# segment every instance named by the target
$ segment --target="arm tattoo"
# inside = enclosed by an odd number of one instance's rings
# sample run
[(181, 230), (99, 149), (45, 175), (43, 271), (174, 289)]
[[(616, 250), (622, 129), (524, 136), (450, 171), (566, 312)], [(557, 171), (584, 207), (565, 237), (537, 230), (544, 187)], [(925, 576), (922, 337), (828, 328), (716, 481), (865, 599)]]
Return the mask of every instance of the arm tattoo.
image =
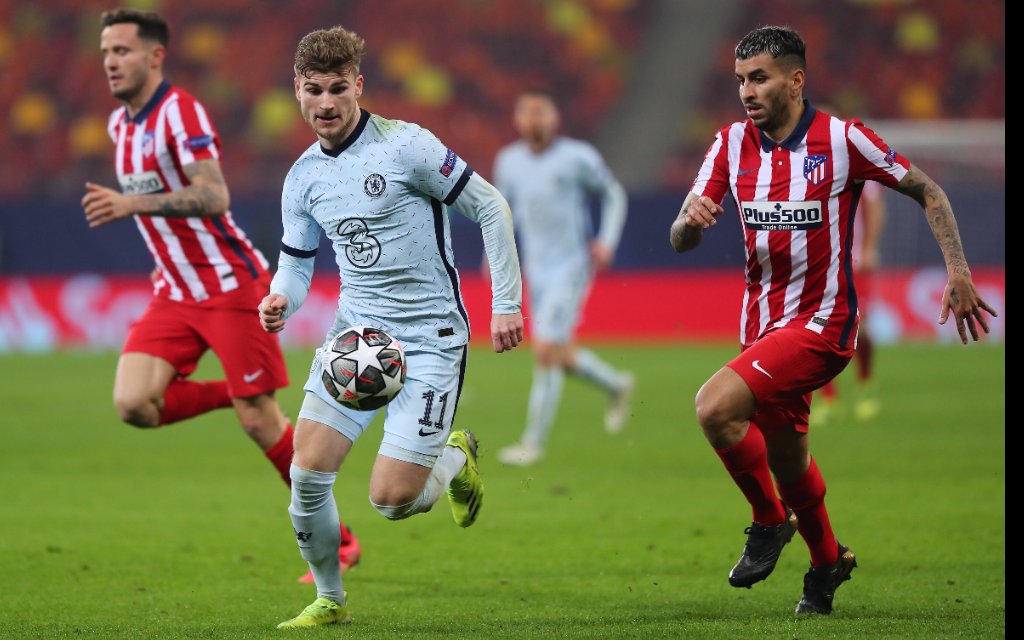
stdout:
[(698, 198), (691, 192), (687, 196), (676, 219), (671, 226), (670, 233), (670, 241), (675, 250), (680, 253), (691, 250), (699, 245), (703, 236), (703, 229), (700, 227), (695, 227), (686, 223), (686, 216), (693, 204)]
[(184, 167), (184, 172), (190, 183), (186, 188), (170, 193), (149, 195), (142, 198), (143, 206), (139, 213), (169, 217), (215, 216), (223, 214), (227, 210), (228, 190), (217, 160), (209, 159), (195, 162)]
[(947, 197), (941, 187), (914, 165), (896, 186), (896, 190), (912, 198), (922, 206), (928, 222), (943, 254), (948, 271), (962, 275), (969, 275), (970, 271), (965, 257), (957, 224)]

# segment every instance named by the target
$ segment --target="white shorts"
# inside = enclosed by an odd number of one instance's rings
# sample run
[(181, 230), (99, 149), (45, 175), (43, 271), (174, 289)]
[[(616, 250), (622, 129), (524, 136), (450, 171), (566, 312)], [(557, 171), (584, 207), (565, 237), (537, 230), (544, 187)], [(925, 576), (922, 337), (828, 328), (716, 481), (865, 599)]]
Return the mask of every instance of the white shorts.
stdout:
[(545, 276), (528, 278), (531, 333), (538, 339), (548, 343), (564, 344), (571, 341), (579, 324), (583, 307), (591, 282), (589, 270), (575, 270)]
[(381, 409), (366, 411), (358, 411), (340, 404), (331, 397), (323, 387), (320, 356), (322, 349), (317, 349), (305, 387), (306, 395), (298, 416), (332, 427), (354, 443), (381, 410), (385, 410), (384, 433), (378, 454), (432, 468), (435, 459), (442, 452), (450, 433), (465, 375), (467, 347), (462, 347), (439, 351), (406, 351), (407, 375), (403, 388), (391, 402)]

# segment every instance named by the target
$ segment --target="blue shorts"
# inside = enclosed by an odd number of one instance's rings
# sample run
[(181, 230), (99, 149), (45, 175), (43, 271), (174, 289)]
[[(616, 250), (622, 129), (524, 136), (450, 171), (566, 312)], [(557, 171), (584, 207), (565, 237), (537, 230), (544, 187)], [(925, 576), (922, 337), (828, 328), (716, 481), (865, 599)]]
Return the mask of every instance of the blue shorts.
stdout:
[(321, 349), (317, 349), (305, 387), (306, 395), (298, 417), (323, 424), (336, 430), (354, 443), (381, 410), (385, 411), (384, 433), (378, 454), (431, 468), (435, 459), (442, 452), (450, 433), (465, 375), (467, 348), (462, 346), (440, 351), (406, 351), (407, 375), (404, 386), (391, 402), (380, 409), (365, 411), (354, 410), (337, 402), (325, 391), (321, 377)]

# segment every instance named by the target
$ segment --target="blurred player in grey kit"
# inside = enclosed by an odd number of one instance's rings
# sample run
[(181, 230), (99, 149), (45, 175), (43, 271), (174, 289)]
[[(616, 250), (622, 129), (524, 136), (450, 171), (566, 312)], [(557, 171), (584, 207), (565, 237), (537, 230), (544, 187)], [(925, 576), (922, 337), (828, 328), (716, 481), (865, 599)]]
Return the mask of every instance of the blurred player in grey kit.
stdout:
[[(634, 383), (633, 374), (615, 369), (592, 351), (574, 345), (573, 338), (595, 272), (610, 267), (627, 217), (626, 194), (597, 151), (590, 143), (559, 135), (560, 114), (552, 95), (542, 90), (527, 90), (517, 98), (513, 122), (521, 139), (504, 147), (495, 158), (494, 183), (510, 203), (523, 252), (523, 260), (531, 307), (530, 318), (535, 366), (525, 429), (519, 443), (500, 450), (499, 457), (505, 464), (529, 465), (541, 458), (561, 397), (565, 371), (601, 388), (610, 397), (604, 423), (608, 433), (619, 433), (625, 426)], [(596, 237), (591, 232), (588, 199), (594, 195), (601, 199), (601, 225)]]

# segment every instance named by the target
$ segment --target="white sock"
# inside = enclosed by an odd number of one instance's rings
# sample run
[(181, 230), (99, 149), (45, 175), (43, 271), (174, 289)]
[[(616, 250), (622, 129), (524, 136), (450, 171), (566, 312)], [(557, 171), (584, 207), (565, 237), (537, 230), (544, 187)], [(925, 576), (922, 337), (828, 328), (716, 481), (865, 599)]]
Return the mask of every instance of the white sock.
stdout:
[(622, 385), (622, 375), (608, 363), (601, 359), (593, 352), (587, 349), (579, 349), (576, 354), (575, 361), (575, 368), (571, 372), (589, 382), (595, 384), (610, 393), (619, 389)]
[(289, 510), (301, 555), (308, 563), (317, 586), (317, 597), (325, 597), (341, 604), (345, 603), (338, 552), (340, 544), (340, 527), (339, 514), (333, 494), (333, 486), (337, 474), (305, 469), (292, 464), (290, 470), (292, 485), (292, 497)]
[(533, 381), (530, 393), (526, 428), (522, 437), (523, 442), (539, 446), (543, 446), (551, 429), (560, 401), (564, 379), (564, 370), (559, 367), (536, 367), (534, 371)]

